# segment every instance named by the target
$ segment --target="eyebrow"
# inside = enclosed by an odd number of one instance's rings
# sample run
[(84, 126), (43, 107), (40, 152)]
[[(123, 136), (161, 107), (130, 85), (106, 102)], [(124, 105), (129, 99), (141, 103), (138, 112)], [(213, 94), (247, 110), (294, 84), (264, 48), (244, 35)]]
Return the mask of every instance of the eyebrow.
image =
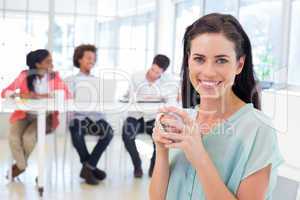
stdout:
[(205, 57), (206, 56), (201, 54), (195, 53), (194, 53), (193, 56)]
[[(222, 54), (220, 55), (213, 56), (216, 58), (220, 58), (225, 57), (229, 58), (229, 56), (224, 54), (225, 55)], [(195, 53), (194, 52), (193, 56), (206, 57), (206, 56), (201, 54)]]
[(224, 57), (228, 57), (229, 59), (229, 56), (227, 55), (217, 55), (214, 57), (219, 58)]

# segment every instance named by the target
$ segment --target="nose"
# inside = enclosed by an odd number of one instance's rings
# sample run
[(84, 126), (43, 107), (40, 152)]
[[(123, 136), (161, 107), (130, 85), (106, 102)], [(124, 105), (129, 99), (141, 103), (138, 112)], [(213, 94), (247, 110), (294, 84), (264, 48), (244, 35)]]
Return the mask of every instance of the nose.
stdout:
[(209, 77), (207, 78), (214, 77), (216, 74), (216, 70), (214, 64), (210, 62), (206, 62), (208, 63), (203, 64), (201, 68), (201, 74), (205, 77)]

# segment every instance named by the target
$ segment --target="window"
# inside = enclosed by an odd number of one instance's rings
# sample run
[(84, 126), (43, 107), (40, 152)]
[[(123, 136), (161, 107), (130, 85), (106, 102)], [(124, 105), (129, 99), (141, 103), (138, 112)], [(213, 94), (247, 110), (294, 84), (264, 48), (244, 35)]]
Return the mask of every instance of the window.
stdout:
[(85, 16), (81, 16), (76, 18), (74, 30), (74, 40), (75, 46), (76, 46), (83, 43), (87, 43), (91, 44), (95, 43), (95, 34), (96, 36), (95, 26), (96, 20), (95, 22), (95, 17)]
[(116, 65), (117, 45), (118, 37), (117, 38), (118, 26), (118, 21), (114, 19), (116, 18), (114, 17), (100, 17), (97, 22), (98, 32), (97, 37), (98, 57), (97, 66), (100, 66), (104, 68), (114, 68)]
[(120, 49), (119, 53), (118, 68), (124, 70), (131, 72), (147, 68), (150, 66), (153, 57), (154, 51), (154, 44), (150, 44), (152, 43), (148, 41), (154, 41), (154, 15), (150, 13), (148, 14), (142, 15), (139, 17), (131, 17), (120, 21), (119, 41), (118, 45)]
[[(28, 0), (28, 10), (33, 11), (48, 12), (49, 10), (49, 0)], [(25, 0), (22, 1), (26, 2)]]
[(53, 31), (53, 54), (55, 66), (56, 69), (63, 70), (71, 71), (75, 70), (72, 60), (74, 49), (77, 46), (81, 44), (96, 44), (96, 36), (97, 4), (97, 0), (56, 0), (55, 5), (55, 17)]
[(207, 14), (215, 12), (230, 14), (234, 16), (237, 16), (238, 6), (238, 0), (225, 0), (221, 1), (217, 0), (210, 0), (205, 2), (205, 14)]
[(117, 15), (120, 16), (129, 16), (136, 15), (138, 7), (137, 7), (139, 3), (139, 1), (133, 0), (119, 0), (117, 6)]
[(55, 12), (58, 13), (64, 14), (68, 13), (70, 14), (75, 13), (75, 0), (55, 0)]
[(118, 0), (98, 0), (98, 6), (97, 6), (99, 15), (101, 15), (103, 17), (112, 17), (117, 16), (117, 6)]
[(74, 48), (75, 39), (74, 36), (74, 16), (56, 15), (55, 18), (53, 36), (53, 55), (54, 65), (55, 69), (65, 70), (72, 69), (72, 59)]
[(274, 81), (274, 73), (279, 70), (283, 66), (279, 66), (281, 55), (281, 45), (280, 41), (281, 35), (282, 9), (281, 11), (282, 3), (280, 0), (241, 0), (240, 15), (240, 21), (251, 40), (252, 44), (253, 56), (253, 60), (256, 72), (260, 80), (267, 81)]
[[(18, 74), (22, 69), (26, 68), (25, 62), (26, 58), (26, 54), (29, 49), (29, 37), (26, 33), (26, 22), (24, 14), (20, 14), (9, 12), (7, 12), (5, 19), (1, 24), (1, 36), (2, 40), (1, 49), (1, 62), (6, 68), (11, 70), (2, 70), (1, 74), (3, 78), (3, 84), (0, 85), (1, 89), (8, 83), (15, 78), (16, 74)], [(11, 33), (15, 33), (13, 37), (11, 37)]]
[(300, 25), (298, 20), (300, 19), (300, 0), (297, 0), (292, 3), (291, 24), (290, 42), (289, 61), (289, 69), (288, 80), (289, 84), (298, 85), (300, 85), (300, 78), (299, 80), (300, 72), (300, 63), (299, 58), (300, 52), (299, 47), (300, 29)]
[[(4, 0), (0, 0), (0, 9), (3, 9), (4, 5)], [(2, 14), (2, 13), (1, 12), (1, 14)]]
[(76, 12), (79, 14), (92, 15), (96, 15), (97, 11), (97, 1), (99, 0), (76, 0)]
[[(7, 84), (2, 81), (11, 81), (20, 70), (26, 68), (25, 58), (27, 53), (31, 50), (42, 48), (53, 47), (52, 52), (55, 70), (66, 71), (70, 74), (74, 69), (72, 59), (75, 46), (85, 43), (94, 44), (98, 47), (98, 59), (96, 64), (96, 68), (104, 68), (123, 69), (132, 72), (144, 68), (150, 64), (154, 55), (155, 17), (155, 0), (55, 0), (53, 9), (49, 5), (53, 0), (0, 0), (0, 26), (1, 30), (0, 35), (0, 52), (4, 55), (3, 60), (5, 65), (12, 70), (9, 72), (1, 72), (1, 87)], [(49, 25), (49, 17), (53, 18), (53, 23)], [(50, 13), (54, 13), (54, 16), (49, 16)], [(14, 38), (10, 35), (14, 32)], [(52, 34), (53, 38), (49, 38)]]
[(44, 14), (32, 14), (28, 16), (27, 27), (27, 32), (29, 41), (30, 49), (47, 48), (48, 40), (48, 15)]
[(5, 9), (12, 10), (17, 10), (22, 11), (26, 10), (26, 2), (28, 1), (24, 0), (5, 0)]
[(183, 54), (182, 55), (183, 49), (183, 45), (182, 43), (184, 34), (186, 27), (190, 25), (196, 20), (200, 17), (201, 10), (200, 9), (200, 1), (193, 0), (190, 0), (186, 1), (180, 2), (176, 4), (175, 13), (176, 11), (175, 30), (175, 37), (174, 35), (175, 42), (175, 46), (173, 54), (173, 57), (174, 63), (172, 72), (175, 74), (179, 74), (181, 69), (182, 58)]
[(26, 15), (25, 12), (8, 12), (8, 10), (5, 14), (5, 18), (1, 18), (0, 25), (1, 32), (0, 35), (1, 39), (0, 45), (1, 59), (4, 66), (11, 70), (2, 70), (1, 74), (2, 80), (1, 79), (0, 89), (5, 86), (14, 79), (17, 74), (23, 69), (27, 68), (26, 65), (26, 55), (30, 50), (38, 48), (46, 48), (48, 41), (48, 16), (43, 14), (39, 14), (31, 13)]

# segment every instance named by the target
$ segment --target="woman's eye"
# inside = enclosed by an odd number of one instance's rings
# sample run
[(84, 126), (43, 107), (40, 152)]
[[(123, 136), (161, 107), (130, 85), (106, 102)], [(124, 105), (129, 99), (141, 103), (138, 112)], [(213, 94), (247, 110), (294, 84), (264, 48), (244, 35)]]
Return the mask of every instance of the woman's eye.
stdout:
[(195, 57), (194, 60), (198, 63), (203, 63), (204, 61), (204, 59), (199, 57)]
[(221, 58), (222, 59), (218, 59), (216, 62), (216, 63), (221, 64), (223, 64), (229, 62), (225, 59)]

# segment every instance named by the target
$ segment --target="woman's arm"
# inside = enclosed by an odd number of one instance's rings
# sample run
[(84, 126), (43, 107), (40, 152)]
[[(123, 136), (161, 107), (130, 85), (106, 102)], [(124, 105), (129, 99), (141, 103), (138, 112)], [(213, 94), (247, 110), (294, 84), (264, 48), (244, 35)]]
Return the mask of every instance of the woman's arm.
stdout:
[(20, 86), (26, 77), (24, 73), (26, 72), (22, 71), (14, 81), (7, 86), (7, 87), (3, 89), (1, 93), (1, 97), (4, 98), (8, 96), (12, 96), (16, 95), (15, 92), (15, 90), (20, 88)]
[(264, 200), (265, 198), (265, 193), (266, 195), (268, 189), (270, 176), (271, 170), (271, 164), (266, 167), (252, 174), (242, 181), (239, 187), (237, 194), (238, 199), (243, 200), (253, 200), (251, 199)]
[(24, 99), (37, 99), (46, 98), (50, 98), (51, 96), (51, 95), (47, 93), (43, 94), (39, 94), (34, 92), (30, 92), (28, 93), (20, 93), (19, 96)]
[(164, 200), (166, 196), (168, 184), (169, 176), (169, 166), (168, 151), (164, 150), (161, 150), (157, 149), (156, 152), (156, 159), (154, 169), (151, 180), (150, 185), (149, 192), (150, 200)]
[[(164, 131), (160, 129), (157, 123), (160, 123), (159, 115), (158, 115), (156, 120), (154, 129), (153, 130), (153, 140), (156, 146), (156, 158), (153, 172), (150, 184), (149, 191), (150, 200), (164, 200), (166, 197), (169, 179), (170, 172), (169, 159), (169, 150), (164, 146), (169, 143), (170, 145), (171, 141), (162, 137)], [(165, 110), (161, 109), (161, 113)]]

